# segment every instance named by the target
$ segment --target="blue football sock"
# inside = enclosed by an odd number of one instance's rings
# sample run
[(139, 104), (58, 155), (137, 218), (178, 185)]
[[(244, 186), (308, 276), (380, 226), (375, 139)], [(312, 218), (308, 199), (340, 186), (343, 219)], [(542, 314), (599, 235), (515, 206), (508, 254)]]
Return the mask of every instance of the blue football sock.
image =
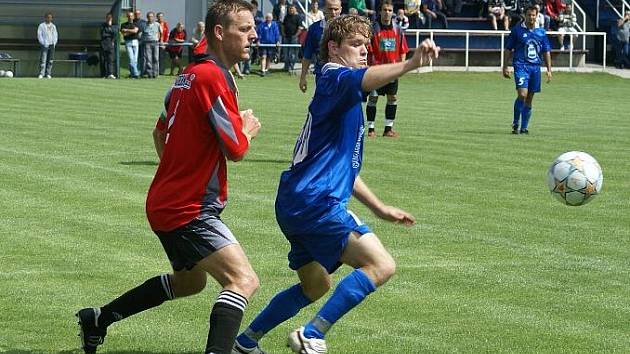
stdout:
[(528, 129), (528, 127), (529, 121), (531, 117), (532, 107), (526, 106), (526, 104), (523, 108), (522, 113), (522, 123), (521, 130), (526, 129), (524, 130)]
[(305, 326), (304, 332), (305, 338), (316, 338), (323, 339), (329, 328), (344, 315), (362, 301), (367, 295), (376, 290), (376, 286), (360, 268), (355, 270), (342, 279), (336, 288), (333, 294), (323, 306), (312, 321)]
[(517, 98), (514, 103), (513, 121), (512, 125), (514, 126), (518, 126), (519, 124), (519, 120), (521, 116), (524, 105), (524, 100)]
[(304, 307), (313, 302), (305, 296), (300, 285), (297, 284), (276, 294), (269, 303), (253, 321), (245, 331), (237, 337), (237, 341), (243, 346), (249, 348), (255, 347), (260, 339), (268, 332), (284, 321), (294, 316)]

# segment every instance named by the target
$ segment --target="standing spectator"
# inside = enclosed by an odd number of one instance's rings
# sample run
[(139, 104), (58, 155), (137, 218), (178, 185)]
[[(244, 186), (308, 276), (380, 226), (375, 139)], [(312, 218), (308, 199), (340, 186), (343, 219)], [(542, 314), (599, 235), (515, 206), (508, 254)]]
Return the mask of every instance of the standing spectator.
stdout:
[(282, 24), (286, 15), (288, 12), (288, 6), (286, 2), (286, 0), (278, 0), (278, 2), (274, 5), (272, 13), (273, 13), (273, 20), (277, 22), (278, 24)]
[(131, 78), (138, 78), (140, 74), (138, 68), (139, 42), (139, 30), (135, 20), (134, 22), (134, 13), (128, 10), (127, 15), (128, 21), (122, 24), (121, 28), (121, 32), (124, 40), (129, 62), (129, 69)]
[(509, 30), (509, 17), (506, 12), (505, 4), (503, 0), (489, 0), (488, 5), (488, 18), (493, 30), (497, 31), (498, 27), (497, 21), (501, 21), (503, 24), (504, 30)]
[(180, 75), (182, 71), (182, 58), (183, 48), (182, 44), (186, 42), (187, 34), (182, 23), (178, 22), (176, 26), (170, 33), (168, 37), (169, 46), (167, 48), (171, 60), (170, 71), (170, 76), (174, 75), (174, 68), (177, 67), (178, 68), (177, 75)]
[[(159, 59), (160, 75), (164, 74), (166, 68), (165, 61), (167, 50), (166, 44), (161, 44), (170, 40), (170, 31), (168, 22), (164, 18), (164, 13), (159, 11), (156, 15), (157, 19), (157, 22), (160, 26), (160, 38), (159, 55)], [(181, 52), (180, 55), (181, 58)]]
[[(238, 66), (237, 76), (240, 75), (239, 77), (241, 78), (245, 77), (242, 75), (249, 75), (251, 72), (251, 63), (258, 59), (257, 41), (257, 37), (252, 43), (250, 47), (250, 55), (248, 59), (241, 62)], [(258, 4), (257, 0), (251, 0), (251, 4), (253, 8), (252, 13), (256, 29), (258, 25), (264, 21), (264, 16), (258, 8)], [(241, 71), (239, 65), (242, 65), (242, 69)]]
[(535, 28), (537, 13), (536, 7), (530, 5), (525, 12), (525, 18), (522, 25), (514, 26), (506, 41), (505, 52), (505, 63), (502, 69), (503, 76), (509, 80), (510, 76), (507, 63), (512, 59), (517, 96), (513, 106), (512, 134), (529, 134), (528, 125), (531, 117), (534, 94), (541, 91), (541, 65), (544, 61), (547, 70), (546, 75), (548, 83), (552, 80), (550, 46), (546, 31), (542, 28)]
[[(373, 24), (373, 34), (369, 48), (370, 65), (375, 65), (396, 63), (405, 61), (408, 50), (407, 42), (404, 35), (404, 31), (395, 25), (392, 20), (393, 10), (393, 5), (392, 0), (381, 0), (380, 19)], [(378, 98), (381, 95), (387, 95), (387, 103), (385, 109), (385, 126), (383, 134), (384, 137), (398, 137), (400, 134), (393, 130), (394, 121), (396, 117), (397, 103), (398, 79), (397, 79), (371, 92), (366, 107), (366, 119), (368, 123), (368, 137), (376, 137), (375, 130), (375, 122)]]
[(349, 0), (348, 7), (357, 9), (359, 15), (364, 16), (369, 18), (374, 15), (375, 11), (371, 9), (367, 8), (366, 1), (364, 0)]
[(102, 63), (102, 71), (101, 76), (110, 79), (115, 79), (114, 70), (114, 54), (115, 48), (116, 32), (112, 25), (113, 17), (111, 13), (107, 13), (106, 16), (105, 22), (101, 25), (100, 32), (101, 41), (100, 42)]
[(317, 81), (317, 79), (321, 73), (322, 63), (320, 59), (321, 39), (326, 26), (327, 22), (341, 15), (342, 7), (341, 0), (326, 0), (325, 2), (324, 13), (325, 19), (318, 21), (309, 27), (303, 47), (303, 55), (301, 73), (299, 83), (299, 87), (302, 92), (305, 93), (307, 89), (307, 76), (309, 72), (310, 63), (314, 63), (314, 73)]
[(404, 8), (403, 10), (402, 8), (398, 10), (397, 15), (394, 19), (394, 24), (398, 27), (403, 31), (408, 29), (410, 24), (408, 18), (405, 14)]
[(627, 11), (624, 18), (617, 21), (617, 32), (616, 36), (617, 40), (616, 47), (615, 66), (620, 69), (626, 68), (630, 68), (630, 43), (629, 45), (630, 37), (630, 11)]
[[(572, 9), (572, 4), (566, 4), (565, 8), (561, 11), (558, 17), (558, 30), (559, 34), (557, 36), (561, 51), (566, 49), (573, 50), (573, 45), (577, 40), (578, 37), (577, 34), (571, 34), (579, 32), (576, 30), (577, 18), (575, 14)], [(569, 34), (569, 44), (564, 45), (564, 38), (565, 34)]]
[[(283, 30), (283, 44), (288, 44), (293, 45), (298, 44), (298, 35), (303, 28), (302, 25), (302, 19), (298, 13), (295, 5), (289, 5), (287, 14), (285, 17), (282, 28)], [(296, 74), (293, 72), (299, 49), (298, 47), (285, 47), (284, 70), (288, 72), (291, 75)]]
[(307, 28), (309, 28), (312, 24), (321, 20), (324, 19), (324, 15), (322, 11), (320, 10), (319, 9), (319, 4), (317, 0), (315, 0), (310, 2), (309, 10), (306, 14), (306, 18), (305, 20)]
[(257, 26), (261, 23), (264, 22), (264, 16), (263, 12), (259, 9), (259, 4), (257, 0), (251, 0), (251, 3), (254, 8), (254, 21), (256, 26)]
[(139, 70), (143, 72), (140, 74), (146, 75), (143, 71), (145, 66), (145, 60), (142, 39), (146, 26), (147, 21), (143, 19), (141, 11), (137, 8), (134, 13), (134, 22), (138, 28), (139, 51), (138, 52), (138, 65)]
[(40, 46), (40, 69), (38, 78), (43, 78), (44, 76), (49, 79), (51, 78), (52, 69), (55, 47), (58, 41), (58, 34), (57, 29), (53, 22), (53, 15), (51, 12), (47, 12), (44, 17), (44, 21), (38, 27), (37, 35)]
[[(260, 123), (251, 110), (239, 111), (236, 85), (226, 69), (247, 58), (249, 43), (256, 37), (250, 3), (243, 0), (214, 1), (207, 14), (208, 55), (189, 65), (171, 88), (165, 100), (165, 112), (160, 117), (153, 132), (153, 138), (160, 162), (146, 199), (146, 214), (152, 230), (160, 241), (172, 267), (172, 272), (151, 278), (101, 307), (83, 308), (77, 313), (84, 353), (94, 353), (103, 342), (109, 326), (124, 319), (172, 300), (197, 294), (205, 289), (208, 275), (217, 282), (221, 289), (209, 315), (209, 328), (204, 353), (226, 354), (230, 353), (245, 310), (249, 301), (258, 287), (259, 281), (238, 241), (220, 216), (226, 205), (228, 196), (227, 171), (227, 160), (238, 161), (244, 158), (260, 128)], [(166, 344), (169, 338), (160, 338)]]
[(149, 78), (156, 78), (159, 73), (159, 45), (161, 34), (161, 30), (160, 25), (156, 22), (154, 13), (151, 11), (147, 13), (147, 22), (142, 34), (141, 40), (143, 49), (144, 60), (143, 75)]
[(276, 54), (277, 48), (279, 47), (281, 38), (280, 31), (277, 22), (273, 20), (273, 15), (269, 12), (265, 17), (265, 22), (261, 23), (257, 28), (258, 42), (261, 45), (275, 45), (275, 47), (269, 46), (259, 46), (259, 53), (261, 57), (261, 76), (266, 76), (270, 66), (270, 62)]
[(444, 29), (448, 29), (448, 22), (446, 16), (442, 11), (443, 7), (442, 0), (423, 0), (420, 8), (425, 17), (428, 28), (433, 28), (433, 21), (437, 19), (441, 22)]
[(548, 28), (548, 20), (545, 16), (541, 11), (541, 9), (540, 4), (537, 3), (534, 5), (538, 11), (535, 28), (544, 28), (546, 31)]
[(409, 28), (414, 29), (418, 29), (422, 27), (424, 23), (424, 15), (421, 11), (421, 0), (405, 0), (405, 14), (409, 20)]

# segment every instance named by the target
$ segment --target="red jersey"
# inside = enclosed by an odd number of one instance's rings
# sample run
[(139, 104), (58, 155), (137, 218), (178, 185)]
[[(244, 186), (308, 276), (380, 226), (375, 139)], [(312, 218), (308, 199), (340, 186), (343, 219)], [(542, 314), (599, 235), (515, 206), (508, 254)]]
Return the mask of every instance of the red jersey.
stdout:
[(162, 21), (164, 22), (159, 23), (160, 27), (160, 42), (167, 42), (169, 37), (169, 26), (167, 22), (166, 21)]
[(402, 55), (408, 53), (409, 49), (403, 32), (399, 27), (390, 25), (390, 26), (383, 25), (378, 22), (375, 22), (373, 31), (374, 33), (370, 43), (370, 65), (384, 64), (400, 62)]
[(165, 145), (158, 169), (149, 190), (146, 202), (147, 216), (152, 229), (156, 231), (171, 231), (186, 224), (201, 214), (219, 215), (225, 206), (227, 199), (227, 176), (226, 159), (239, 160), (244, 156), (250, 144), (242, 130), (242, 124), (237, 101), (237, 89), (231, 73), (217, 61), (211, 58), (192, 63), (177, 78), (165, 100), (166, 113), (162, 115), (155, 126), (166, 133)]
[(193, 52), (194, 55), (201, 55), (206, 53), (207, 47), (207, 41), (205, 35), (204, 35), (196, 46), (194, 47)]

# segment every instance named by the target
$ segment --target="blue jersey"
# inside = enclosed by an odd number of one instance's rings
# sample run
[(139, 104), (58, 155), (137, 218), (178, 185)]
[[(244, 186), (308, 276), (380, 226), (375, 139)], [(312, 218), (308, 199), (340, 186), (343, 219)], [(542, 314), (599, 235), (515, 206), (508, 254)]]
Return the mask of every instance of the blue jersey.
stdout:
[(506, 49), (513, 50), (513, 58), (512, 60), (513, 66), (528, 64), (540, 66), (543, 62), (542, 54), (548, 52), (549, 52), (551, 48), (547, 37), (546, 32), (543, 28), (535, 28), (531, 30), (527, 28), (524, 23), (514, 26), (510, 34), (507, 39), (506, 45)]
[(329, 216), (345, 209), (352, 193), (355, 180), (359, 173), (362, 162), (364, 123), (362, 107), (362, 93), (361, 82), (367, 69), (353, 69), (332, 63), (323, 66), (321, 75), (317, 84), (314, 96), (309, 106), (307, 118), (300, 135), (295, 146), (292, 164), (288, 170), (282, 173), (276, 200), (276, 215), (281, 227), (285, 232), (291, 229), (304, 229), (317, 226), (317, 222), (325, 220)]
[(326, 25), (326, 20), (321, 20), (314, 23), (309, 27), (305, 41), (303, 47), (303, 57), (311, 61), (314, 65), (314, 72), (317, 79), (321, 72), (322, 65), (319, 56), (321, 39)]

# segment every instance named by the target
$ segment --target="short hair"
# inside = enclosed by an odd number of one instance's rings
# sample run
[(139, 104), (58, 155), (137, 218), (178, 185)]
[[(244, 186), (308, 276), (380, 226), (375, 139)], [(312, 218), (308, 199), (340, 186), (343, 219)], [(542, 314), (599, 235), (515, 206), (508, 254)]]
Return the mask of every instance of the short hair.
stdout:
[(535, 5), (533, 5), (529, 4), (531, 5), (527, 6), (524, 13), (526, 14), (529, 11), (535, 11), (537, 13), (539, 12), (538, 7), (537, 9)]
[(52, 16), (53, 16), (53, 13), (51, 11), (47, 11), (44, 15), (44, 17), (48, 17), (49, 15)]
[(251, 1), (250, 3), (255, 6), (257, 7), (259, 4), (257, 0), (251, 0)]
[(354, 34), (361, 34), (370, 40), (372, 33), (372, 26), (369, 19), (358, 15), (343, 15), (330, 21), (324, 31), (320, 49), (321, 57), (324, 62), (330, 61), (328, 48), (328, 44), (331, 40), (339, 46), (343, 40)]
[(382, 10), (383, 6), (388, 5), (393, 7), (393, 3), (392, 0), (382, 0), (380, 4), (379, 9)]
[(237, 13), (241, 11), (247, 11), (251, 12), (255, 9), (250, 2), (243, 0), (218, 0), (211, 5), (208, 10), (205, 21), (205, 35), (208, 42), (214, 42), (215, 38), (213, 34), (214, 28), (216, 25), (220, 25), (226, 28), (230, 25), (230, 20), (229, 13)]

